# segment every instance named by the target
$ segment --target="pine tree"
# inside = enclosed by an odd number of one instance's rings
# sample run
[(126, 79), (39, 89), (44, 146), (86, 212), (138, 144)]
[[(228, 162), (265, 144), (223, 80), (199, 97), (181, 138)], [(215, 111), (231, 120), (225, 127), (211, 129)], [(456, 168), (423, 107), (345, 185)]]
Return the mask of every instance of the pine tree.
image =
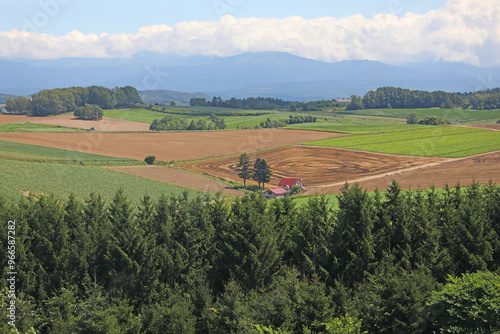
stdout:
[(259, 183), (259, 189), (261, 182), (264, 190), (264, 184), (269, 182), (272, 175), (272, 170), (271, 172), (270, 167), (264, 159), (257, 158), (254, 164), (253, 173), (252, 178)]
[(244, 153), (240, 155), (238, 163), (236, 165), (238, 176), (244, 180), (244, 188), (246, 188), (246, 180), (251, 178), (252, 176), (252, 171), (253, 173), (250, 157), (245, 153)]

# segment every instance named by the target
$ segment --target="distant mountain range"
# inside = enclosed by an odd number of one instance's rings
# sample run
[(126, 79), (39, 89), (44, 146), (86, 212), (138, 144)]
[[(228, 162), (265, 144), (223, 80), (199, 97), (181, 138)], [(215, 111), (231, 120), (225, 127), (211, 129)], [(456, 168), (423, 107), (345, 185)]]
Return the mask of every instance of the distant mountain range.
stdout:
[[(27, 95), (46, 89), (62, 87), (99, 85), (109, 87), (131, 85), (141, 91), (160, 90), (167, 90), (179, 92), (201, 92), (194, 94), (188, 94), (183, 98), (184, 103), (188, 97), (214, 96), (243, 98), (253, 96), (262, 96), (301, 101), (347, 97), (353, 94), (360, 95), (382, 86), (390, 86), (431, 91), (440, 90), (451, 92), (466, 92), (486, 89), (500, 86), (500, 67), (490, 68), (483, 68), (457, 63), (420, 63), (395, 66), (373, 61), (346, 61), (330, 63), (308, 59), (281, 52), (247, 53), (230, 57), (182, 56), (163, 55), (143, 52), (129, 59), (102, 59), (68, 58), (50, 60), (0, 59), (0, 92), (6, 94)], [(156, 99), (177, 100), (163, 95), (144, 94), (149, 102), (162, 102)]]

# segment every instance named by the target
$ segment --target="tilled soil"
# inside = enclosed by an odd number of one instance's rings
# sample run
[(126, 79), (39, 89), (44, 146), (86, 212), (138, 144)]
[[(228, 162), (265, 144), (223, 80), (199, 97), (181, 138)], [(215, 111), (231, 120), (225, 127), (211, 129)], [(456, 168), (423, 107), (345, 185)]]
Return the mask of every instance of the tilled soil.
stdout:
[(106, 168), (146, 178), (156, 180), (199, 191), (213, 193), (220, 192), (224, 195), (231, 196), (243, 196), (244, 192), (233, 189), (230, 189), (226, 184), (208, 177), (180, 169), (157, 166), (121, 166), (117, 167), (106, 167)]
[(149, 131), (149, 124), (145, 123), (123, 120), (105, 117), (98, 121), (88, 120), (80, 120), (71, 115), (62, 115), (46, 117), (29, 117), (25, 115), (8, 115), (0, 114), (0, 124), (23, 123), (27, 122), (40, 124), (53, 125), (87, 130), (93, 128), (97, 131)]
[(0, 140), (4, 140), (45, 146), (96, 154), (142, 160), (148, 155), (153, 154), (158, 160), (169, 161), (183, 161), (219, 157), (273, 147), (338, 136), (342, 134), (314, 131), (276, 129), (261, 129), (257, 130), (223, 131), (204, 132), (150, 133), (101, 133), (97, 132), (69, 133), (0, 133)]
[[(273, 172), (269, 185), (277, 185), (281, 178), (302, 178), (303, 183), (309, 191), (330, 185), (342, 184), (347, 181), (370, 177), (375, 177), (404, 170), (419, 168), (425, 166), (434, 165), (451, 160), (447, 158), (406, 156), (376, 153), (325, 147), (301, 146), (287, 146), (250, 154), (251, 159), (262, 158), (270, 165)], [(237, 175), (236, 170), (237, 156), (189, 163), (177, 165), (180, 167), (216, 176), (223, 179), (242, 182)], [(247, 181), (252, 185), (255, 181)]]

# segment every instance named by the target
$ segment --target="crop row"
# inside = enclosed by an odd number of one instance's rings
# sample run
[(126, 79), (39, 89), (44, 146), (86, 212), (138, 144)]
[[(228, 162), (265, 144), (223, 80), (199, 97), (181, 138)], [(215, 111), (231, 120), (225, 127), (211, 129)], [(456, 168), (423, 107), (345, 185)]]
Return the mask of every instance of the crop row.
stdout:
[(311, 142), (306, 144), (312, 145), (345, 148), (392, 154), (426, 156), (461, 157), (488, 152), (500, 149), (500, 132), (482, 129), (455, 127), (438, 127), (419, 130), (368, 135), (349, 136)]

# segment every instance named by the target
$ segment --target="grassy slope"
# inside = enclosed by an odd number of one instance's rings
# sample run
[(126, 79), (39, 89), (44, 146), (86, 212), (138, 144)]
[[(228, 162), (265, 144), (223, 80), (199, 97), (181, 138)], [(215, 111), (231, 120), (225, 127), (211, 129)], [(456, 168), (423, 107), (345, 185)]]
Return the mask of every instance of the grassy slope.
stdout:
[(83, 132), (84, 130), (75, 129), (52, 125), (39, 124), (26, 122), (27, 123), (18, 123), (4, 124), (0, 124), (0, 133), (5, 132)]
[(310, 142), (305, 144), (313, 145), (356, 149), (376, 152), (407, 155), (428, 156), (457, 157), (463, 157), (492, 151), (500, 149), (500, 132), (488, 130), (471, 128), (454, 127), (444, 126), (411, 131), (376, 134), (335, 138)]
[[(32, 192), (36, 194), (53, 194), (64, 198), (73, 193), (79, 198), (83, 199), (93, 192), (101, 194), (107, 200), (111, 199), (117, 189), (122, 187), (130, 200), (137, 204), (140, 199), (146, 194), (153, 196), (158, 196), (162, 193), (176, 195), (182, 194), (184, 189), (165, 183), (151, 180), (119, 172), (96, 167), (91, 167), (19, 161), (0, 160), (0, 168), (2, 172), (2, 178), (0, 178), (0, 195), (12, 199), (16, 199), (23, 195), (23, 192)], [(189, 190), (188, 193), (193, 196), (200, 193)]]
[(68, 150), (47, 147), (43, 146), (18, 143), (6, 141), (0, 141), (0, 159), (23, 160), (45, 162), (54, 162), (71, 164), (100, 165), (134, 164), (139, 163), (135, 160), (98, 155)]

